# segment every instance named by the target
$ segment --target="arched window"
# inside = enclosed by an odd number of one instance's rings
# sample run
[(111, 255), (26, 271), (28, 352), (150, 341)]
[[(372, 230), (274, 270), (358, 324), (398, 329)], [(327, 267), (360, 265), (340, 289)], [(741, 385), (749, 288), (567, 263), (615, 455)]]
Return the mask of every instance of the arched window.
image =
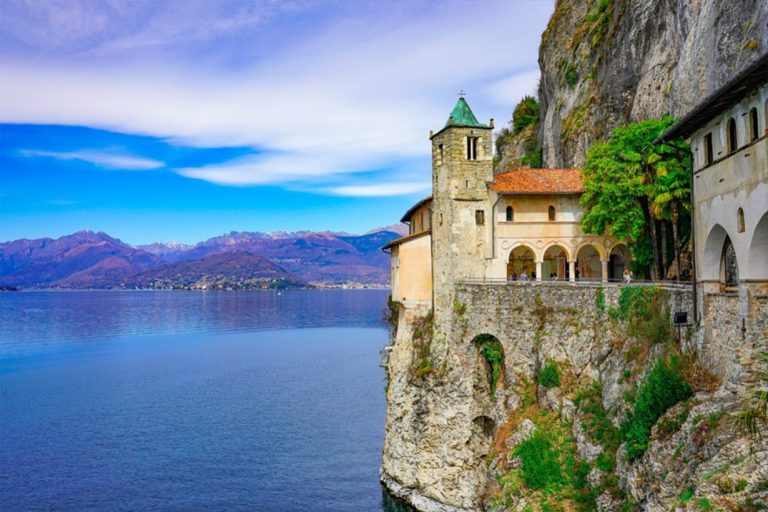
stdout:
[(734, 118), (730, 118), (727, 124), (727, 145), (728, 155), (736, 151), (738, 147), (737, 132), (736, 123)]
[(749, 113), (750, 137), (750, 141), (756, 141), (759, 137), (759, 132), (758, 115), (757, 108), (753, 107)]
[(731, 242), (730, 238), (726, 236), (721, 257), (721, 284), (728, 288), (737, 286), (739, 282), (739, 270), (735, 250)]
[(742, 208), (738, 208), (737, 213), (737, 230), (740, 234), (741, 233), (745, 231), (745, 226), (744, 213)]
[(555, 221), (556, 219), (556, 211), (554, 206), (549, 206), (548, 211), (548, 217), (549, 221)]
[(510, 222), (514, 221), (514, 212), (512, 207), (507, 205), (506, 210), (506, 222)]

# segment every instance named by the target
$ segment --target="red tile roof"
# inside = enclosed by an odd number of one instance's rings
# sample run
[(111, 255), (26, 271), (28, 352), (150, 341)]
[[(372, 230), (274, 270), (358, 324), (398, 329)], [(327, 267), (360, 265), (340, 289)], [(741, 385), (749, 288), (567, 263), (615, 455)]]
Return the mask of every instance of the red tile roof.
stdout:
[(492, 189), (501, 194), (532, 195), (549, 195), (580, 194), (584, 192), (583, 175), (579, 169), (542, 169), (520, 168), (495, 175), (495, 180), (491, 185)]

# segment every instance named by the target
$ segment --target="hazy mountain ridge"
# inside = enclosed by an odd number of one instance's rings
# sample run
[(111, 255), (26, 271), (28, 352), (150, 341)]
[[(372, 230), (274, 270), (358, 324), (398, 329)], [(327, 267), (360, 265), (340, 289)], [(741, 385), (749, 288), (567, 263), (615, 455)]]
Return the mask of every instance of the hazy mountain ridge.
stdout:
[(277, 286), (305, 286), (310, 283), (325, 285), (356, 283), (371, 285), (387, 285), (389, 280), (389, 258), (379, 249), (400, 234), (383, 228), (361, 236), (307, 231), (291, 233), (232, 232), (191, 245), (174, 242), (132, 246), (103, 232), (82, 231), (56, 239), (46, 238), (33, 240), (23, 239), (0, 243), (0, 286), (14, 286), (26, 288), (91, 288), (152, 287), (175, 288), (224, 287), (265, 287), (271, 283)]

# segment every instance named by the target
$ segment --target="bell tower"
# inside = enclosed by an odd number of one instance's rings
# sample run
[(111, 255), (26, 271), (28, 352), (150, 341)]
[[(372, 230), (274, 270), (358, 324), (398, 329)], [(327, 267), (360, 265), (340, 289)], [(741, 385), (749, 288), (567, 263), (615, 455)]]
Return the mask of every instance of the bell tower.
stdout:
[(433, 299), (436, 328), (444, 317), (449, 321), (453, 305), (453, 287), (456, 280), (481, 277), (484, 273), (486, 242), (489, 238), (491, 224), (493, 220), (488, 198), (489, 194), (488, 183), (493, 180), (492, 147), (493, 119), (487, 125), (479, 122), (466, 101), (462, 92), (444, 127), (430, 136), (432, 145), (432, 164), (433, 198), (432, 224)]

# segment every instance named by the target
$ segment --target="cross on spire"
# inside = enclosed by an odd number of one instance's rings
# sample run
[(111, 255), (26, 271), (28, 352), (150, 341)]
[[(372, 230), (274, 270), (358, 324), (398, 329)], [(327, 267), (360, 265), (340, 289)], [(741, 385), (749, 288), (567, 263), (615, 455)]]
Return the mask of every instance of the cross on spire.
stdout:
[(459, 98), (463, 99), (464, 98), (466, 94), (464, 90), (462, 89), (461, 89), (458, 94)]

